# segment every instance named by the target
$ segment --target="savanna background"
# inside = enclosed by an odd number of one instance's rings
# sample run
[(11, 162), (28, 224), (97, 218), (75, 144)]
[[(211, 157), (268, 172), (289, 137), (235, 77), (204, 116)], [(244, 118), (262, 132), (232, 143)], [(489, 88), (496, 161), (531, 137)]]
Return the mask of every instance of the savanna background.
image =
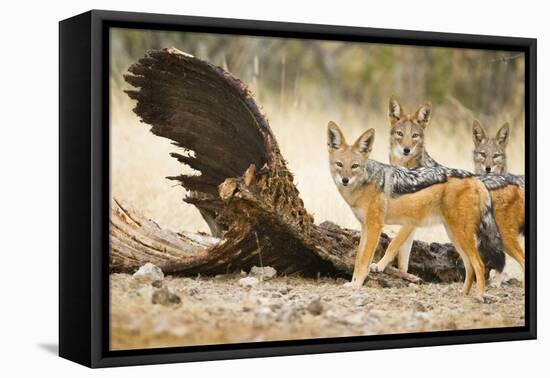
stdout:
[[(341, 126), (348, 140), (352, 140), (369, 127), (376, 128), (376, 139), (372, 158), (388, 163), (389, 144), (388, 97), (393, 94), (399, 98), (406, 111), (413, 112), (424, 100), (433, 102), (433, 118), (425, 134), (428, 151), (437, 160), (449, 166), (473, 170), (471, 126), (474, 118), (478, 118), (492, 136), (506, 120), (511, 123), (511, 138), (507, 149), (509, 171), (524, 174), (524, 55), (514, 52), (324, 41), (124, 29), (111, 29), (110, 77), (111, 91), (111, 194), (132, 203), (162, 226), (175, 230), (209, 231), (195, 207), (183, 203), (184, 189), (165, 178), (187, 169), (167, 155), (177, 149), (168, 142), (151, 134), (132, 112), (133, 103), (122, 91), (129, 88), (122, 78), (128, 67), (152, 48), (174, 47), (223, 67), (247, 83), (265, 112), (291, 170), (306, 206), (319, 223), (328, 219), (346, 227), (358, 228), (357, 221), (337, 191), (329, 175), (326, 146), (326, 124), (331, 119)], [(440, 227), (418, 231), (417, 238), (430, 241), (446, 241), (446, 236)]]
[[(376, 138), (372, 158), (388, 163), (390, 125), (387, 118), (388, 98), (397, 95), (406, 111), (412, 112), (425, 100), (433, 103), (433, 118), (425, 134), (428, 151), (435, 159), (449, 166), (473, 170), (471, 126), (474, 118), (479, 119), (492, 136), (505, 121), (511, 123), (511, 138), (508, 145), (508, 168), (512, 173), (524, 174), (524, 56), (515, 52), (422, 47), (359, 43), (124, 29), (111, 29), (110, 61), (111, 195), (125, 201), (166, 229), (208, 232), (208, 227), (194, 207), (183, 202), (185, 190), (164, 177), (192, 171), (168, 156), (177, 149), (167, 140), (154, 136), (132, 111), (134, 104), (123, 91), (129, 87), (122, 78), (129, 66), (152, 49), (173, 47), (223, 67), (248, 84), (267, 116), (307, 208), (319, 224), (327, 219), (349, 228), (359, 228), (359, 224), (333, 184), (328, 168), (326, 142), (326, 125), (330, 119), (341, 125), (348, 141), (352, 141), (368, 128), (376, 128)], [(482, 305), (458, 294), (461, 284), (431, 284), (380, 288), (380, 284), (368, 279), (364, 291), (349, 292), (342, 288), (342, 279), (324, 278), (314, 280), (297, 277), (278, 277), (253, 289), (240, 287), (239, 274), (221, 277), (167, 277), (164, 284), (182, 299), (177, 307), (152, 304), (153, 286), (136, 282), (130, 274), (111, 274), (111, 348), (117, 349), (375, 334), (512, 326), (524, 325), (524, 288), (519, 284), (491, 290), (500, 299), (495, 303)], [(448, 241), (441, 226), (416, 231), (416, 239), (441, 242)], [(509, 259), (507, 274), (521, 278), (519, 266)], [(387, 227), (390, 234), (397, 228)]]

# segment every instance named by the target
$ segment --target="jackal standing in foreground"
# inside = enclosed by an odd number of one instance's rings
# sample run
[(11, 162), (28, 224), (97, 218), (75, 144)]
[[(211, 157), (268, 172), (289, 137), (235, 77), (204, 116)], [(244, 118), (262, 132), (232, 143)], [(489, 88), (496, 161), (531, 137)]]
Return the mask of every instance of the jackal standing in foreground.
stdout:
[[(348, 145), (341, 130), (334, 122), (329, 122), (327, 130), (330, 172), (339, 192), (350, 207), (361, 225), (361, 237), (356, 257), (351, 285), (361, 287), (368, 274), (370, 267), (384, 224), (398, 224), (412, 228), (434, 224), (443, 224), (449, 237), (459, 252), (466, 268), (466, 276), (462, 292), (466, 294), (470, 291), (475, 273), (477, 297), (483, 300), (485, 289), (485, 266), (502, 271), (505, 261), (499, 233), (492, 214), (490, 195), (483, 184), (466, 171), (441, 167), (412, 170), (385, 164), (369, 159), (374, 141), (375, 133), (374, 129), (367, 130), (352, 145)], [(385, 254), (392, 254), (399, 249), (409, 235), (402, 234), (392, 240)]]
[[(520, 233), (523, 233), (525, 215), (524, 210), (524, 176), (507, 174), (504, 150), (509, 136), (509, 129), (507, 125), (500, 129), (495, 138), (487, 138), (486, 133), (478, 121), (474, 121), (473, 134), (476, 147), (474, 154), (477, 178), (485, 185), (491, 196), (495, 221), (498, 226), (505, 252), (512, 257), (524, 268), (524, 254), (518, 239)], [(391, 129), (390, 138), (390, 164), (414, 169), (426, 167), (444, 167), (432, 158), (426, 150), (424, 132), (431, 119), (432, 107), (429, 102), (418, 107), (417, 111), (413, 114), (406, 113), (398, 100), (392, 97), (389, 102), (389, 116)], [(396, 237), (402, 238), (409, 235), (399, 251), (398, 260), (398, 266), (400, 270), (407, 272), (414, 230), (409, 227), (403, 227)], [(387, 253), (372, 269), (382, 271), (391, 263), (395, 257), (396, 252), (391, 255)], [(485, 161), (480, 161), (482, 156), (486, 157)]]

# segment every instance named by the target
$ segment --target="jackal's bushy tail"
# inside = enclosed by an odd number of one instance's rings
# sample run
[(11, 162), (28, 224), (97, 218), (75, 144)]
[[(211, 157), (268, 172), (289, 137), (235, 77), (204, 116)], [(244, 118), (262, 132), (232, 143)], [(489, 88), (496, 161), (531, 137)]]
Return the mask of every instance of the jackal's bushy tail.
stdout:
[(505, 264), (505, 255), (503, 250), (503, 246), (499, 230), (494, 218), (492, 208), (491, 197), (487, 194), (485, 198), (485, 202), (482, 206), (481, 211), (481, 218), (477, 234), (478, 248), (482, 259), (488, 271), (495, 268), (498, 272), (502, 272)]

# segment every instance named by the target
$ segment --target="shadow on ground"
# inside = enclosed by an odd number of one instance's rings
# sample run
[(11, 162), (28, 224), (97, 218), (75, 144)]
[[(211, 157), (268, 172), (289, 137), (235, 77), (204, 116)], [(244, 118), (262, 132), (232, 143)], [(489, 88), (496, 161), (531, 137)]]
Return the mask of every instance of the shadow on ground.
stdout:
[(42, 344), (38, 344), (39, 348), (49, 353), (57, 356), (58, 354), (59, 348), (57, 343), (40, 343)]

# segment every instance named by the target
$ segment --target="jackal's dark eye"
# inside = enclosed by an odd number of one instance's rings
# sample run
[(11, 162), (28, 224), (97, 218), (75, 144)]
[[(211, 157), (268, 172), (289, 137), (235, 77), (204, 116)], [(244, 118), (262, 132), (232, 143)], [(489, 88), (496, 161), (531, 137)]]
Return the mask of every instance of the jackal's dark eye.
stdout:
[(404, 134), (400, 131), (396, 131), (396, 135), (400, 137), (403, 137)]
[(355, 163), (353, 165), (352, 163), (351, 169), (355, 169), (359, 168), (359, 164)]
[(342, 166), (344, 165), (340, 162), (339, 161), (335, 162), (335, 165), (340, 168), (344, 167)]
[(421, 134), (415, 133), (411, 136), (414, 138), (417, 138), (421, 136), (419, 135)]
[(493, 155), (493, 159), (495, 159), (502, 158), (503, 156), (503, 154), (498, 153)]

